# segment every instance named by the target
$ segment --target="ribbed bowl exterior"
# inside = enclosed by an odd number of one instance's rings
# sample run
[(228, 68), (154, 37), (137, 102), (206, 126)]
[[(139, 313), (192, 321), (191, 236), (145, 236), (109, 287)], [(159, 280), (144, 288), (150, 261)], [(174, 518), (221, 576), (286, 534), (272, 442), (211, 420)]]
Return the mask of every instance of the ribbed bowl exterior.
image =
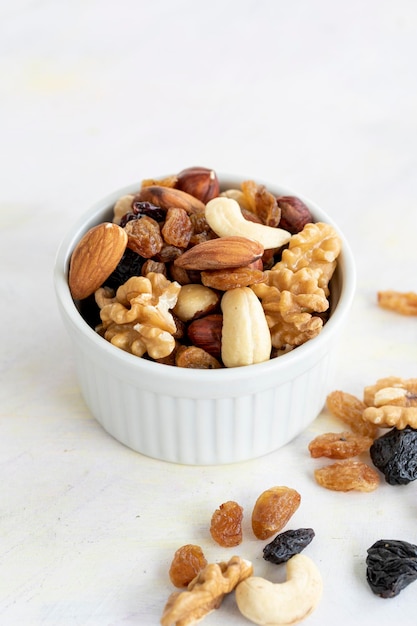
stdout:
[(77, 371), (83, 396), (92, 414), (108, 433), (124, 444), (148, 456), (176, 463), (202, 465), (231, 463), (258, 457), (281, 447), (291, 440), (313, 421), (323, 406), (327, 387), (322, 382), (329, 382), (330, 353), (327, 353), (311, 368), (294, 379), (259, 392), (245, 393), (243, 384), (241, 394), (233, 397), (209, 398), (189, 398), (177, 395), (170, 395), (145, 389), (125, 382), (87, 356), (78, 354)]
[[(120, 196), (140, 186), (136, 185), (118, 191), (96, 205), (63, 242), (57, 256), (54, 278), (58, 304), (62, 318), (72, 341), (78, 378), (81, 391), (89, 410), (106, 431), (123, 444), (147, 456), (174, 463), (201, 465), (224, 464), (252, 459), (276, 450), (290, 441), (309, 425), (321, 411), (332, 383), (332, 365), (341, 328), (347, 317), (354, 294), (355, 273), (352, 255), (345, 241), (332, 286), (332, 315), (319, 336), (285, 355), (257, 365), (219, 370), (189, 370), (159, 364), (133, 356), (111, 345), (94, 332), (81, 317), (71, 297), (67, 282), (69, 260), (76, 241), (92, 226), (108, 218), (110, 208)], [(332, 222), (319, 208), (303, 198), (317, 220)], [(300, 195), (281, 188), (275, 188), (277, 195)]]

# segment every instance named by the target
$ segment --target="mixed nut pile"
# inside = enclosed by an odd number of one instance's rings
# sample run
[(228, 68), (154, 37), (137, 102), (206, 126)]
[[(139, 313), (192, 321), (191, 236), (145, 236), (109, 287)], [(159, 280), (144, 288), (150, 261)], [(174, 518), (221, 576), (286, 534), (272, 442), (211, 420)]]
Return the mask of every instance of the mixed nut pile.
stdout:
[(276, 196), (263, 185), (247, 180), (237, 189), (221, 189), (216, 173), (209, 168), (193, 167), (161, 180), (144, 180), (138, 192), (121, 197), (114, 206), (112, 221), (99, 224), (88, 231), (77, 244), (70, 261), (69, 284), (73, 299), (79, 301), (80, 311), (104, 338), (116, 346), (137, 356), (180, 367), (211, 369), (247, 365), (264, 361), (289, 351), (316, 336), (329, 316), (330, 284), (341, 248), (340, 239), (331, 225), (314, 221), (308, 207), (297, 197)]

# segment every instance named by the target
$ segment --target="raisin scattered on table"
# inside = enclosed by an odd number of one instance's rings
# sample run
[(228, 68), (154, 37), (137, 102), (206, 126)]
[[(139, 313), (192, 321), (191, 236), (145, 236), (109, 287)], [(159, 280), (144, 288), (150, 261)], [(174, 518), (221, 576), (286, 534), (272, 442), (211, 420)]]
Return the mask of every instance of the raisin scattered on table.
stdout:
[(315, 535), (314, 530), (310, 528), (302, 528), (295, 530), (289, 530), (279, 534), (268, 544), (263, 548), (263, 558), (267, 561), (277, 564), (283, 563), (289, 560), (294, 555), (299, 553), (311, 542)]
[(174, 586), (181, 588), (182, 587), (187, 587), (188, 585), (199, 573), (208, 564), (200, 546), (191, 544), (186, 544), (178, 549), (175, 554), (169, 570), (169, 577)]
[(335, 459), (344, 459), (356, 456), (366, 451), (368, 451), (373, 442), (372, 438), (355, 433), (346, 431), (337, 433), (330, 432), (322, 434), (314, 438), (310, 443), (308, 447), (311, 457), (314, 458), (325, 457)]
[(213, 514), (211, 521), (210, 532), (212, 537), (220, 546), (227, 547), (231, 547), (239, 545), (242, 541), (242, 530), (243, 508), (237, 503), (233, 501), (227, 501), (221, 505)]
[(417, 479), (417, 430), (410, 427), (407, 427), (402, 430), (394, 428), (374, 441), (370, 449), (370, 454), (373, 464), (384, 474), (386, 482), (392, 485), (406, 484)]
[(380, 481), (379, 476), (375, 469), (362, 462), (351, 459), (346, 460), (342, 460), (315, 470), (314, 475), (317, 483), (327, 489), (335, 491), (341, 491), (345, 492), (355, 490), (362, 492), (369, 492), (375, 490), (378, 486)]
[(377, 540), (367, 551), (368, 555), (366, 561), (367, 568), (366, 573), (367, 580), (373, 592), (383, 598), (390, 598), (399, 594), (404, 588), (417, 579), (417, 546), (404, 541), (396, 540)]
[(301, 495), (294, 489), (284, 486), (276, 486), (264, 491), (258, 498), (254, 506), (252, 513), (252, 529), (254, 534), (257, 538), (262, 540), (270, 538), (276, 533), (281, 531), (298, 508), (301, 501)]

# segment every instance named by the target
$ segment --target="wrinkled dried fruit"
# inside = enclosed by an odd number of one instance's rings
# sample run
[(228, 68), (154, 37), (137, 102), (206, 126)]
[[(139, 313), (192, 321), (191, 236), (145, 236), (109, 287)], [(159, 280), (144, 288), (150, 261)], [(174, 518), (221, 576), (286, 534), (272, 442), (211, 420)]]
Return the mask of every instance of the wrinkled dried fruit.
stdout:
[(239, 545), (242, 540), (242, 528), (243, 508), (237, 503), (233, 501), (228, 501), (220, 505), (211, 518), (210, 532), (212, 537), (220, 546), (227, 547), (233, 547)]
[(163, 241), (160, 230), (160, 227), (157, 221), (147, 216), (145, 216), (139, 219), (128, 221), (124, 229), (127, 234), (128, 238), (127, 246), (135, 252), (145, 258), (150, 258), (154, 256), (162, 249)]
[(251, 266), (245, 266), (247, 267), (232, 268), (220, 270), (210, 270), (201, 272), (201, 279), (203, 284), (208, 287), (221, 291), (225, 291), (239, 287), (245, 287), (262, 282), (265, 278), (264, 272)]
[(369, 492), (375, 490), (379, 484), (379, 477), (376, 471), (364, 463), (358, 461), (348, 460), (346, 461), (339, 461), (332, 464), (316, 470), (314, 473), (317, 483), (327, 489), (335, 491), (342, 491), (344, 492), (354, 490), (364, 492)]
[(268, 544), (263, 548), (263, 558), (266, 560), (275, 564), (280, 564), (286, 562), (294, 555), (299, 553), (311, 542), (315, 535), (314, 530), (310, 528), (302, 528), (295, 530), (289, 530), (279, 534)]
[(308, 447), (310, 452), (311, 457), (315, 458), (324, 457), (336, 459), (345, 459), (356, 456), (368, 450), (373, 442), (372, 438), (346, 431), (338, 433), (325, 433), (316, 437), (315, 439), (311, 441)]
[(394, 428), (374, 441), (370, 449), (370, 454), (372, 461), (377, 468), (384, 474), (386, 482), (392, 485), (406, 484), (417, 479), (417, 430), (410, 427), (407, 427), (401, 430)]
[(207, 565), (207, 561), (200, 546), (191, 544), (188, 544), (181, 547), (176, 551), (169, 570), (169, 576), (173, 585), (177, 587), (187, 587), (188, 585), (199, 573)]
[(301, 497), (299, 493), (294, 489), (284, 486), (277, 486), (264, 491), (258, 498), (255, 504), (252, 514), (252, 528), (255, 535), (258, 539), (267, 539), (279, 531), (284, 527), (300, 505)]
[(179, 367), (195, 369), (217, 369), (221, 368), (220, 362), (213, 356), (204, 350), (195, 346), (181, 346), (176, 353), (175, 362), (176, 366)]
[(115, 290), (133, 276), (141, 276), (144, 260), (145, 259), (129, 248), (126, 249), (116, 268), (112, 273), (105, 281), (105, 285)]
[(377, 435), (378, 429), (375, 425), (363, 420), (362, 415), (366, 408), (366, 404), (352, 394), (340, 391), (332, 391), (327, 397), (326, 401), (328, 410), (336, 417), (346, 424), (356, 433), (373, 438)]
[(193, 231), (192, 223), (186, 211), (180, 208), (173, 207), (167, 210), (165, 222), (161, 229), (162, 235), (166, 243), (173, 246), (181, 248), (187, 248)]
[(417, 579), (417, 546), (406, 541), (394, 540), (377, 540), (367, 551), (368, 555), (366, 561), (367, 568), (366, 572), (367, 580), (373, 592), (383, 598), (389, 598), (394, 597), (400, 593), (404, 588)]

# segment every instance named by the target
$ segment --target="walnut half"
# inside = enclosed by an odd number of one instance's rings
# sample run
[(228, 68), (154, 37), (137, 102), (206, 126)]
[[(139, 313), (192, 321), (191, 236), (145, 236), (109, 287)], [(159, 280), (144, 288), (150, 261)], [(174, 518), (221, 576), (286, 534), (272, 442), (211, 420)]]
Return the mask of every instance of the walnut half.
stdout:
[(176, 592), (170, 595), (164, 609), (160, 622), (162, 626), (188, 626), (200, 620), (213, 610), (219, 607), (225, 594), (229, 593), (242, 581), (252, 575), (253, 568), (250, 562), (234, 555), (228, 562), (222, 562), (208, 565), (190, 582), (186, 591)]

